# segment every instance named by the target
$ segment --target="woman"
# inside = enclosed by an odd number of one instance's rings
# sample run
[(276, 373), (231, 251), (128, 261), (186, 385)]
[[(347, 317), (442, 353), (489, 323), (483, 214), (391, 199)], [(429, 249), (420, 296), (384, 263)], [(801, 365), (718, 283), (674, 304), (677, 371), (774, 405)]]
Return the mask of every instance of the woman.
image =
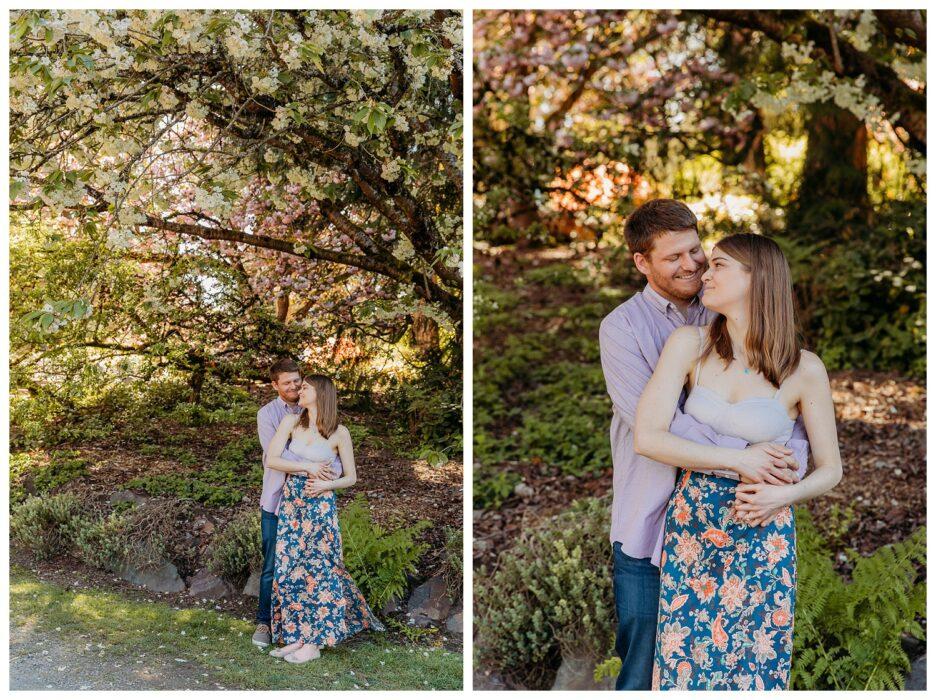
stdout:
[(310, 461), (303, 466), (312, 473), (323, 463), (331, 464), (337, 451), (343, 466), (343, 477), (332, 480), (312, 479), (293, 473), (288, 476), (284, 487), (276, 538), (276, 562), (272, 593), (272, 642), (285, 645), (270, 653), (292, 663), (302, 663), (319, 657), (321, 646), (335, 646), (346, 638), (366, 629), (381, 631), (385, 628), (373, 614), (344, 566), (334, 490), (356, 484), (356, 469), (349, 430), (338, 423), (336, 389), (331, 379), (320, 374), (304, 378), (299, 395), (300, 414), (285, 416), (270, 444), (268, 462), (272, 466), (296, 467), (296, 463), (281, 458), (290, 436), (290, 450)]
[[(666, 529), (660, 566), (660, 597), (653, 681), (654, 689), (785, 689), (789, 685), (796, 586), (795, 532), (791, 505), (822, 495), (837, 484), (842, 474), (830, 384), (822, 360), (799, 346), (796, 336), (790, 272), (784, 256), (775, 242), (761, 236), (743, 234), (726, 237), (715, 246), (703, 283), (705, 306), (720, 314), (708, 328), (682, 327), (671, 334), (639, 403), (635, 424), (635, 450), (649, 458), (682, 468), (667, 510)], [(755, 443), (784, 443), (790, 439), (797, 415), (802, 414), (814, 459), (815, 470), (799, 482), (785, 483), (773, 478), (760, 481), (757, 474), (739, 465), (734, 450), (700, 445), (671, 434), (667, 429), (684, 386), (691, 388), (683, 410), (719, 432)], [(741, 482), (703, 471), (728, 467), (737, 472)]]

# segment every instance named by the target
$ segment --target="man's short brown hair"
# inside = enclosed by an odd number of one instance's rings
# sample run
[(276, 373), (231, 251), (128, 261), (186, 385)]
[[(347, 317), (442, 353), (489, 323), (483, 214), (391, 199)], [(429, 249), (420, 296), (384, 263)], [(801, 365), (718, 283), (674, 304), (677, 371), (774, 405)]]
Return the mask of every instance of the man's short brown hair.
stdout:
[(698, 222), (696, 217), (686, 204), (678, 200), (661, 198), (648, 201), (632, 212), (625, 221), (624, 234), (631, 255), (639, 253), (647, 257), (657, 237), (667, 232), (693, 230), (698, 234)]
[(293, 360), (289, 358), (283, 358), (279, 359), (271, 365), (269, 370), (270, 380), (274, 382), (278, 381), (279, 375), (283, 373), (288, 373), (292, 372), (301, 373), (299, 365)]

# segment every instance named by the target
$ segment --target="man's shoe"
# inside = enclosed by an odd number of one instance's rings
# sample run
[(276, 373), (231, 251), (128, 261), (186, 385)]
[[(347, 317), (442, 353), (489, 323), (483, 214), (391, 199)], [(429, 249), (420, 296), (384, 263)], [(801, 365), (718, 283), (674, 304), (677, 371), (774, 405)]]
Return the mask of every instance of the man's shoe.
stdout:
[(262, 623), (258, 623), (255, 632), (252, 637), (252, 643), (260, 647), (264, 647), (272, 643), (271, 631), (269, 625)]

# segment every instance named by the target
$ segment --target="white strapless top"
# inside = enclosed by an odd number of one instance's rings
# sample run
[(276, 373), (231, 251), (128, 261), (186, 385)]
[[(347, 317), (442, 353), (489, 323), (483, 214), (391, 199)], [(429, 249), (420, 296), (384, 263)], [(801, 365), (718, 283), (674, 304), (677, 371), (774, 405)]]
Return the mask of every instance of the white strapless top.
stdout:
[(784, 444), (791, 438), (795, 420), (790, 418), (785, 407), (777, 397), (778, 392), (772, 397), (755, 397), (731, 403), (705, 387), (695, 386), (690, 393), (684, 405), (684, 412), (701, 422), (710, 426), (718, 433), (743, 439), (751, 444), (763, 442), (773, 442)]
[[(326, 440), (320, 439), (310, 444), (300, 440), (293, 439), (289, 445), (289, 450), (303, 458), (315, 462), (331, 462), (336, 459), (337, 455), (334, 449), (330, 446)], [(339, 462), (333, 466), (337, 476), (341, 476), (344, 471)]]

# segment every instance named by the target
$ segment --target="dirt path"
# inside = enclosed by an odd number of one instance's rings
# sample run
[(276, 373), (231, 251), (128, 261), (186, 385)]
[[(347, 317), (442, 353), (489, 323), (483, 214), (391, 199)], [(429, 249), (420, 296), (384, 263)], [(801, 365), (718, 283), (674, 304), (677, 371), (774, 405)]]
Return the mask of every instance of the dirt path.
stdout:
[(10, 626), (10, 690), (222, 690), (229, 689), (212, 680), (209, 674), (188, 659), (177, 659), (164, 656), (158, 650), (142, 650), (136, 654), (118, 654), (95, 643), (91, 635), (79, 635), (79, 640), (48, 632), (37, 633), (34, 621), (14, 619), (11, 615)]

